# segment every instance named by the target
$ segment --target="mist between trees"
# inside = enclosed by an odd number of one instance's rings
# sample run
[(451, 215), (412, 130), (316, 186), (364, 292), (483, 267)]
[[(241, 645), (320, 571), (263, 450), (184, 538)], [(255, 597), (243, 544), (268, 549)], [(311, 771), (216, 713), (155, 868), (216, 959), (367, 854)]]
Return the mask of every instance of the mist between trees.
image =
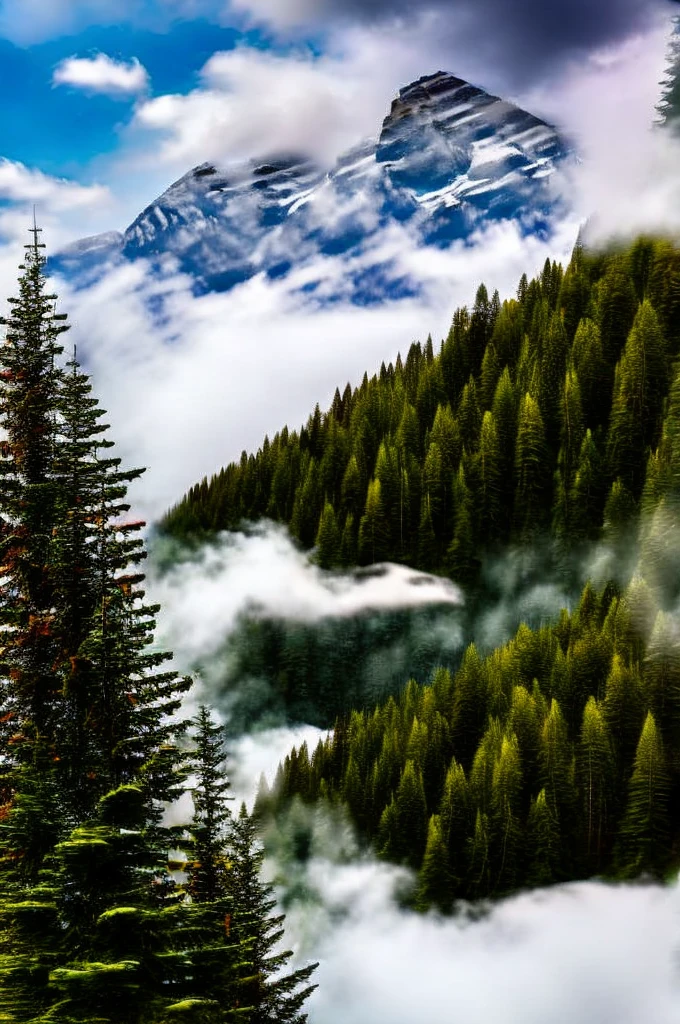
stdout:
[[(472, 311), (459, 309), (437, 355), (430, 339), (355, 389), (338, 390), (327, 414), (317, 408), (301, 431), (283, 430), (252, 455), (196, 486), (165, 518), (162, 528), (172, 536), (197, 540), (261, 515), (278, 520), (327, 568), (393, 559), (464, 582), (470, 607), (482, 609), (489, 580), (483, 571), (507, 548), (543, 547), (562, 570), (566, 595), (592, 574), (573, 610), (534, 628), (522, 623), (513, 639), (487, 654), (470, 645), (457, 671), (441, 668), (428, 683), (411, 681), (402, 693), (338, 719), (332, 736), (313, 752), (303, 747), (286, 758), (273, 793), (261, 791), (257, 813), (280, 810), (293, 798), (346, 802), (361, 833), (387, 858), (419, 871), (415, 905), (451, 909), (457, 900), (496, 895), (521, 887), (602, 874), (612, 877), (663, 876), (678, 864), (680, 780), (680, 649), (677, 642), (680, 554), (676, 525), (680, 484), (680, 378), (675, 376), (680, 334), (680, 253), (668, 241), (643, 238), (627, 248), (596, 255), (577, 245), (567, 270), (547, 261), (539, 280), (521, 280), (516, 298), (502, 303), (481, 285)], [(306, 685), (305, 672), (293, 674), (293, 690)]]

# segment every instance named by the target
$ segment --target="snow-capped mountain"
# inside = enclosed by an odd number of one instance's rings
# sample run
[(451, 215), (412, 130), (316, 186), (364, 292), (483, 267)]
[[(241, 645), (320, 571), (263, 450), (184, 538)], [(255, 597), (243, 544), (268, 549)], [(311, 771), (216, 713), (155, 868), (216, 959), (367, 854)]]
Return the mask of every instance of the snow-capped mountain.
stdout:
[[(544, 233), (558, 202), (550, 178), (570, 151), (554, 128), (531, 114), (449, 74), (440, 71), (399, 90), (377, 140), (367, 140), (342, 156), (330, 171), (316, 166), (304, 157), (290, 154), (223, 168), (206, 163), (192, 169), (142, 212), (123, 234), (111, 232), (77, 242), (53, 258), (53, 269), (77, 280), (89, 279), (111, 263), (145, 257), (158, 264), (173, 256), (179, 268), (193, 277), (196, 291), (224, 291), (260, 272), (272, 278), (293, 274), (293, 286), (326, 300), (342, 296), (363, 303), (417, 291), (417, 285), (394, 257), (400, 230), (412, 233), (423, 244), (443, 247), (469, 236), (482, 221), (513, 219), (527, 232)], [(343, 275), (329, 273), (339, 256), (343, 257)]]

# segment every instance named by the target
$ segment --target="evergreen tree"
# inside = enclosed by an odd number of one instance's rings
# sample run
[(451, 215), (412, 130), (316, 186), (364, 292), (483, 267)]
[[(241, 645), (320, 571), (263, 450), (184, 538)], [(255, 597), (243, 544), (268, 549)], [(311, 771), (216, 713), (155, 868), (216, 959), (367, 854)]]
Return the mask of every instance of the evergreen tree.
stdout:
[(369, 485), (364, 514), (361, 519), (359, 526), (359, 554), (363, 564), (383, 561), (387, 556), (388, 550), (388, 529), (382, 495), (380, 479), (373, 479)]
[(484, 415), (481, 428), (478, 456), (480, 512), (481, 522), (483, 526), (481, 539), (485, 540), (497, 537), (501, 531), (499, 529), (501, 518), (503, 490), (502, 481), (501, 451), (494, 417), (492, 411), (486, 411)]
[[(218, 778), (213, 735), (204, 721), (196, 828), (202, 866), (190, 868), (192, 903), (170, 873), (167, 854), (178, 843), (175, 832), (162, 824), (163, 805), (182, 794), (186, 768), (176, 742), (185, 727), (179, 717), (182, 694), (191, 682), (159, 668), (169, 656), (152, 647), (156, 606), (145, 605), (138, 566), (145, 556), (140, 521), (127, 519), (126, 485), (140, 470), (121, 471), (119, 459), (101, 456), (109, 446), (96, 400), (74, 357), (66, 372), (57, 367), (59, 320), (46, 293), (36, 229), (2, 351), (0, 413), (9, 439), (2, 446), (2, 471), (7, 485), (0, 497), (6, 575), (0, 593), (5, 641), (1, 713), (3, 808), (0, 868), (0, 926), (6, 943), (0, 961), (0, 1007), (8, 1024), (151, 1024), (172, 1019), (200, 1024), (221, 1024), (232, 1012), (236, 957), (247, 938), (226, 942), (222, 897), (224, 870), (217, 857), (223, 787)], [(241, 902), (242, 919), (252, 909)]]
[(538, 887), (548, 885), (560, 879), (560, 833), (557, 818), (548, 801), (545, 788), (542, 788), (531, 804), (528, 821), (527, 836), (527, 847), (529, 863), (527, 877), (528, 884)]
[(621, 829), (619, 856), (622, 869), (632, 877), (644, 869), (661, 871), (667, 866), (669, 851), (668, 845), (669, 833), (668, 808), (669, 781), (663, 746), (653, 715), (648, 712), (638, 745), (629, 786), (629, 798)]
[(493, 767), (491, 802), (496, 842), (497, 877), (496, 886), (501, 891), (512, 889), (516, 883), (521, 830), (519, 816), (522, 787), (522, 769), (517, 736), (503, 736), (501, 748)]
[[(243, 939), (239, 942), (231, 933), (235, 911), (230, 882), (229, 842), (232, 818), (228, 804), (230, 784), (226, 770), (226, 757), (222, 728), (213, 723), (209, 709), (202, 705), (193, 723), (195, 734), (195, 749), (191, 757), (191, 766), (195, 774), (195, 784), (192, 791), (194, 814), (190, 829), (190, 856), (185, 868), (187, 877), (186, 890), (190, 898), (184, 907), (183, 929), (193, 943), (184, 953), (191, 966), (182, 1001), (175, 1005), (174, 1014), (179, 1014), (182, 1003), (200, 1018), (201, 1013), (212, 1023), (233, 1019), (233, 1011), (239, 1004), (241, 983), (252, 974), (248, 942)], [(247, 1020), (249, 1008), (240, 1006), (241, 1013)]]
[(515, 477), (516, 483), (514, 507), (515, 511), (515, 528), (519, 537), (526, 538), (539, 532), (545, 520), (545, 508), (549, 482), (546, 472), (546, 437), (540, 410), (532, 395), (527, 393), (521, 402), (518, 425), (515, 460)]
[(191, 828), (192, 840), (192, 857), (187, 869), (188, 877), (188, 889), (193, 899), (199, 902), (211, 902), (224, 898), (228, 889), (228, 873), (225, 851), (228, 835), (228, 828), (232, 816), (228, 805), (230, 784), (225, 767), (226, 759), (222, 728), (213, 723), (209, 709), (202, 704), (192, 724), (195, 731), (195, 750), (191, 759), (196, 778), (192, 794), (194, 806), (194, 815)]
[(241, 982), (239, 1004), (251, 1008), (248, 1018), (249, 1024), (304, 1024), (308, 1016), (300, 1010), (304, 1003), (316, 986), (307, 984), (318, 963), (282, 974), (292, 955), (292, 951), (272, 952), (282, 938), (284, 915), (273, 914), (277, 901), (272, 898), (273, 886), (262, 881), (260, 875), (264, 853), (258, 842), (256, 825), (242, 804), (238, 818), (234, 819), (231, 843), (231, 866), (229, 874), (229, 888), (234, 906), (234, 915), (231, 924), (232, 937), (247, 946), (253, 973)]
[(58, 490), (54, 464), (57, 441), (55, 416), (62, 375), (55, 361), (62, 351), (58, 335), (67, 328), (53, 307), (56, 296), (46, 293), (43, 248), (35, 227), (33, 243), (27, 246), (17, 297), (10, 299), (11, 316), (0, 321), (6, 328), (6, 341), (0, 351), (0, 425), (7, 436), (0, 449), (0, 540), (5, 582), (0, 593), (0, 615), (4, 644), (4, 677), (2, 713), (5, 729), (9, 723), (13, 734), (23, 733), (23, 743), (14, 745), (11, 758), (16, 763), (33, 761), (32, 740), (42, 736), (48, 744), (63, 713), (59, 698), (60, 683), (53, 666), (59, 652), (54, 630), (54, 594), (50, 554)]
[(418, 909), (425, 910), (433, 905), (444, 912), (450, 909), (452, 898), (452, 887), (448, 851), (443, 838), (440, 817), (433, 814), (429, 820), (427, 841), (419, 876), (416, 903)]
[(658, 438), (663, 400), (667, 383), (667, 373), (665, 343), (659, 319), (650, 302), (645, 299), (637, 312), (620, 361), (617, 365), (608, 442), (608, 454), (611, 478), (620, 477), (637, 500), (641, 492), (648, 449)]
[(327, 501), (324, 506), (319, 522), (316, 538), (317, 559), (320, 566), (327, 569), (335, 566), (339, 563), (341, 556), (341, 536), (338, 529), (335, 511), (331, 503)]
[(663, 87), (662, 96), (657, 106), (659, 116), (658, 123), (675, 131), (677, 130), (677, 121), (680, 114), (680, 18), (674, 17), (673, 31), (669, 42), (666, 71), (662, 83)]
[(614, 788), (614, 761), (605, 720), (596, 699), (591, 695), (584, 710), (577, 760), (577, 768), (586, 823), (586, 857), (590, 870), (597, 870), (600, 864), (607, 832)]

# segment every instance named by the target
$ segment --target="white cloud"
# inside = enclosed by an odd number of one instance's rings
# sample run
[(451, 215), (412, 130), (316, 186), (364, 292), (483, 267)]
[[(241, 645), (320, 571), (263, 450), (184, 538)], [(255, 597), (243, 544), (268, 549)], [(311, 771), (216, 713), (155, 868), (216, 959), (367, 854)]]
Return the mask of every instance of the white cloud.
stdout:
[(449, 581), (397, 565), (385, 565), (380, 572), (357, 576), (323, 572), (297, 549), (284, 529), (271, 524), (257, 529), (251, 534), (225, 534), (215, 543), (203, 548), (199, 554), (161, 576), (152, 570), (149, 581), (154, 600), (160, 603), (159, 635), (162, 643), (172, 647), (181, 672), (190, 670), (198, 658), (210, 658), (221, 646), (243, 612), (293, 621), (315, 622), (328, 617), (351, 617), (370, 610), (416, 608), (432, 604), (460, 605), (463, 601), (461, 591)]
[(678, 953), (680, 938), (680, 888), (648, 886), (608, 886), (592, 882), (526, 893), (493, 906), (480, 920), (415, 915), (398, 910), (392, 894), (402, 872), (371, 860), (343, 865), (316, 857), (295, 882), (313, 896), (286, 905), (286, 940), (298, 948), (301, 961), (313, 958), (321, 962), (314, 979), (320, 985), (307, 1004), (311, 1024), (372, 1024), (376, 1022), (446, 1024), (459, 1020), (469, 1024), (545, 1024), (670, 1024), (677, 1020), (680, 1004)]
[(97, 206), (109, 201), (111, 195), (109, 189), (100, 185), (87, 186), (65, 179), (55, 178), (45, 174), (39, 170), (29, 168), (22, 163), (0, 158), (0, 198), (18, 203), (23, 202), (43, 203), (55, 212), (91, 206)]
[(18, 162), (0, 158), (0, 199), (7, 202), (0, 207), (0, 295), (12, 294), (17, 266), (21, 261), (22, 247), (29, 239), (28, 231), (33, 221), (33, 205), (40, 225), (44, 230), (43, 238), (49, 246), (50, 251), (81, 236), (103, 228), (112, 214), (114, 204), (110, 189), (101, 185), (84, 185), (65, 179), (52, 177)]
[(680, 140), (653, 127), (666, 58), (669, 18), (667, 10), (646, 34), (635, 36), (619, 46), (604, 49), (593, 55), (585, 64), (571, 65), (549, 89), (543, 87), (526, 95), (530, 108), (563, 124), (575, 140), (581, 160), (578, 166), (571, 169), (565, 185), (583, 216), (590, 218), (589, 237), (597, 243), (605, 242), (613, 236), (633, 236), (642, 233), (680, 234), (680, 180), (676, 169), (680, 166)]
[(53, 74), (53, 85), (65, 84), (95, 92), (122, 96), (141, 93), (147, 88), (149, 80), (147, 71), (135, 57), (131, 62), (118, 61), (103, 53), (98, 53), (94, 58), (69, 57), (59, 63)]
[[(481, 279), (506, 296), (514, 293), (522, 272), (538, 272), (546, 257), (567, 259), (576, 235), (575, 223), (564, 224), (549, 243), (522, 237), (516, 225), (506, 223), (477, 234), (471, 246), (456, 244), (446, 255), (434, 250), (419, 253), (407, 232), (390, 231), (385, 242), (394, 260), (408, 272), (416, 263), (428, 286), (424, 296), (365, 309), (340, 302), (321, 310), (290, 291), (291, 280), (271, 282), (260, 276), (226, 294), (191, 297), (188, 280), (178, 275), (159, 282), (147, 274), (144, 262), (118, 268), (89, 290), (73, 294), (60, 282), (62, 306), (70, 312), (74, 327), (71, 333), (94, 376), (95, 385), (113, 425), (112, 433), (127, 460), (150, 468), (132, 493), (147, 515), (158, 516), (196, 480), (261, 444), (265, 433), (272, 435), (285, 424), (295, 427), (306, 421), (316, 402), (328, 408), (336, 386), (358, 385), (365, 370), (373, 372), (431, 331), (436, 344), (447, 332), (455, 305), (471, 302)], [(346, 268), (340, 257), (321, 260), (305, 273), (332, 280), (339, 286)], [(164, 295), (166, 318), (160, 325), (148, 310), (149, 302), (157, 304)]]
[(322, 160), (330, 160), (364, 135), (377, 133), (395, 87), (395, 68), (372, 67), (367, 54), (355, 51), (347, 59), (331, 56), (316, 58), (308, 53), (283, 56), (249, 47), (240, 47), (232, 51), (215, 54), (202, 69), (202, 87), (186, 95), (165, 95), (147, 101), (136, 110), (136, 125), (162, 133), (164, 140), (159, 157), (172, 164), (185, 167), (205, 160), (232, 161), (279, 151), (309, 153)]
[(416, 25), (395, 21), (389, 28), (345, 27), (334, 33), (322, 55), (302, 49), (283, 55), (246, 46), (213, 55), (201, 71), (201, 87), (185, 95), (169, 94), (153, 98), (138, 107), (133, 127), (160, 133), (163, 143), (158, 155), (178, 170), (206, 160), (229, 162), (278, 151), (308, 153), (327, 163), (364, 137), (376, 137), (398, 89), (424, 74), (442, 68), (473, 75), (476, 66), (467, 54), (452, 55), (450, 48), (437, 38), (434, 21), (426, 12), (418, 16)]

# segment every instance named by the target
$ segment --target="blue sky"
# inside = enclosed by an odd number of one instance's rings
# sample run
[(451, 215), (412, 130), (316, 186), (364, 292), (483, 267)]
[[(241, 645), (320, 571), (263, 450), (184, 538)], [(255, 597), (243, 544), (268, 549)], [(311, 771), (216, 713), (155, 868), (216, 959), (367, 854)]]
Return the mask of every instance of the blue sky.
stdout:
[(0, 40), (0, 64), (5, 82), (21, 82), (21, 88), (4, 89), (0, 106), (0, 134), (3, 156), (41, 167), (48, 174), (73, 176), (86, 182), (91, 173), (88, 166), (97, 156), (114, 151), (120, 143), (120, 128), (129, 118), (134, 96), (110, 97), (70, 86), (53, 86), (52, 79), (55, 69), (62, 60), (73, 55), (86, 58), (104, 52), (114, 60), (128, 63), (136, 57), (149, 73), (151, 95), (169, 92), (187, 92), (196, 86), (199, 70), (215, 51), (231, 49), (238, 40), (247, 41), (249, 45), (263, 45), (256, 32), (244, 38), (243, 32), (200, 19), (177, 23), (165, 32), (153, 32), (128, 25), (92, 26), (79, 33), (21, 47), (6, 39)]

